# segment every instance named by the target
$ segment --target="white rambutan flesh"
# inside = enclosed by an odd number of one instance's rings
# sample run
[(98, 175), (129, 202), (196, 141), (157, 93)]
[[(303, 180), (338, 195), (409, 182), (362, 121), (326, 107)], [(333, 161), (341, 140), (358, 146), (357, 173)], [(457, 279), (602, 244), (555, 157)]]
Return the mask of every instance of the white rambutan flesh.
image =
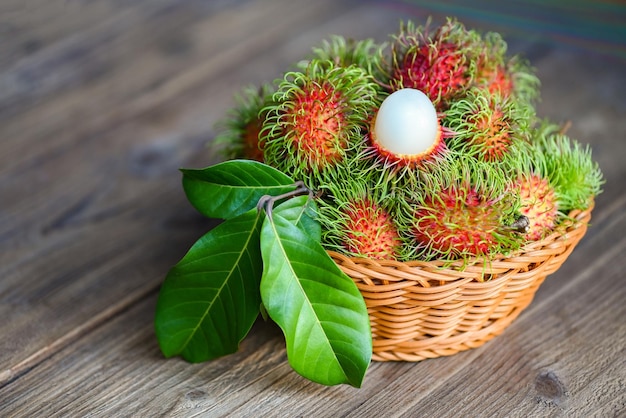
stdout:
[(374, 137), (379, 146), (391, 153), (398, 155), (419, 155), (429, 150), (436, 144), (440, 137), (440, 129), (437, 114), (434, 106), (428, 97), (418, 89), (406, 88), (395, 91), (384, 100), (376, 116), (374, 127)]

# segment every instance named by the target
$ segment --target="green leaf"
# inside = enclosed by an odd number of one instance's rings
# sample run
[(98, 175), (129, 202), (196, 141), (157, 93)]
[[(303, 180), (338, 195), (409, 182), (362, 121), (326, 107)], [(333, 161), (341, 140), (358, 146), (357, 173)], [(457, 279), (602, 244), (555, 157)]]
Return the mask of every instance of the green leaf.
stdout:
[(191, 362), (201, 362), (235, 352), (240, 342), (248, 333), (259, 313), (261, 301), (259, 289), (262, 272), (262, 263), (259, 245), (263, 213), (254, 209), (236, 218), (225, 221), (207, 233), (195, 243), (184, 257), (168, 274), (160, 290), (155, 317), (155, 331), (163, 354), (167, 357), (178, 355)]
[(274, 196), (289, 192), (296, 188), (292, 179), (283, 173), (269, 166), (256, 161), (248, 160), (231, 160), (202, 169), (183, 169), (183, 187), (188, 199), (197, 210), (206, 216), (212, 218), (230, 219), (248, 211), (256, 206), (260, 198), (264, 195), (270, 195)]
[(280, 205), (280, 213), (282, 217), (306, 232), (317, 242), (321, 241), (322, 230), (321, 225), (317, 220), (317, 206), (314, 200), (306, 196), (297, 196), (286, 201)]
[(322, 247), (317, 239), (304, 230), (305, 222), (294, 222), (298, 204), (302, 205), (302, 198), (295, 198), (277, 207), (272, 214), (272, 218), (266, 217), (261, 234), (261, 249), (264, 265), (264, 270), (260, 288), (263, 303), (269, 315), (282, 329), (286, 339), (288, 360), (295, 371), (313, 381), (327, 385), (347, 383), (359, 388), (372, 356), (372, 344), (370, 324), (365, 303), (354, 282), (342, 272)]

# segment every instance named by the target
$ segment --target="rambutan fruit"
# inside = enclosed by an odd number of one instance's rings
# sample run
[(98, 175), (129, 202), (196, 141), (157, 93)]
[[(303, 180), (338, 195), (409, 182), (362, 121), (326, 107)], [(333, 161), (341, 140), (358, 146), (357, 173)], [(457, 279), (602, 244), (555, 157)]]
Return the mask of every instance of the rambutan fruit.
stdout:
[(371, 184), (358, 178), (351, 178), (344, 181), (338, 181), (328, 184), (324, 191), (324, 199), (318, 204), (323, 233), (323, 242), (326, 247), (352, 256), (376, 259), (397, 259), (402, 243), (399, 235), (398, 228), (390, 212), (389, 208), (393, 201), (389, 196), (383, 199), (384, 194), (372, 189)]
[(520, 247), (524, 237), (511, 227), (519, 217), (519, 195), (510, 191), (507, 174), (496, 165), (457, 155), (434, 163), (429, 163), (428, 170), (423, 171), (421, 178), (423, 184), (409, 195), (398, 216), (401, 221), (401, 230), (413, 244), (404, 255), (407, 259), (417, 258), (451, 261), (459, 259), (467, 261), (471, 257), (483, 257), (488, 258), (497, 254), (506, 254)]
[(481, 38), (473, 32), (466, 30), (464, 26), (455, 20), (448, 20), (431, 35), (429, 26), (417, 28), (409, 22), (406, 26), (402, 25), (392, 44), (392, 74), (389, 83), (392, 90), (397, 90), (403, 88), (413, 88), (424, 92), (434, 104), (438, 111), (442, 111), (448, 108), (452, 101), (462, 95), (471, 82), (472, 75), (473, 53), (477, 49), (476, 43)]
[(601, 193), (601, 188), (604, 182), (602, 173), (597, 162), (593, 161), (590, 147), (586, 147), (562, 133), (558, 125), (544, 121), (534, 132), (532, 140), (532, 162), (534, 170), (547, 178), (554, 189), (558, 203), (559, 210), (565, 215), (572, 210), (583, 210), (589, 207), (594, 197)]
[(555, 191), (547, 179), (536, 174), (521, 175), (515, 186), (519, 188), (520, 198), (520, 213), (528, 218), (528, 223), (525, 236), (527, 240), (535, 241), (543, 238), (552, 231), (557, 223), (558, 217), (558, 203)]
[(331, 61), (321, 61), (314, 59), (309, 62), (304, 72), (297, 71), (286, 73), (273, 97), (273, 103), (264, 109), (267, 113), (260, 136), (264, 144), (264, 158), (266, 163), (284, 172), (294, 178), (305, 181), (310, 188), (316, 189), (316, 185), (325, 170), (334, 168), (344, 160), (347, 154), (354, 151), (363, 144), (363, 132), (367, 127), (371, 111), (376, 104), (377, 86), (373, 80), (363, 69), (353, 66), (345, 68), (335, 66)]
[(528, 143), (530, 132), (529, 126), (534, 116), (534, 112), (532, 106), (521, 104), (511, 97), (507, 97), (498, 92), (492, 93), (482, 89), (474, 88), (467, 92), (466, 97), (453, 103), (442, 122), (449, 129), (455, 133), (446, 140), (448, 148), (484, 161), (493, 162), (499, 162), (512, 156), (512, 149), (523, 147)]
[(472, 86), (487, 90), (490, 94), (497, 94), (503, 97), (512, 97), (516, 100), (531, 102), (539, 98), (539, 80), (532, 67), (518, 56), (507, 57), (507, 45), (499, 33), (489, 32), (483, 36), (483, 47), (476, 60), (475, 71)]
[[(331, 62), (337, 67), (348, 67), (354, 65), (363, 69), (379, 83), (386, 79), (386, 74), (383, 68), (384, 51), (387, 44), (378, 44), (372, 39), (357, 40), (349, 39), (338, 35), (334, 35), (327, 39), (322, 41), (320, 45), (312, 48), (312, 56), (322, 62), (327, 61)], [(298, 65), (302, 68), (305, 68), (309, 61), (301, 61)]]
[(216, 137), (214, 141), (215, 146), (219, 148), (219, 152), (227, 159), (240, 158), (256, 160), (263, 163), (263, 142), (259, 138), (265, 113), (261, 110), (270, 103), (273, 89), (270, 85), (264, 84), (259, 87), (247, 86), (235, 98), (236, 106), (232, 108), (227, 118), (218, 123), (218, 127), (221, 131)]
[(430, 160), (444, 153), (446, 149), (443, 132), (434, 105), (424, 93), (416, 89), (406, 88), (397, 91), (386, 97), (373, 119), (370, 126), (369, 138), (377, 156), (389, 166), (393, 166), (414, 168), (420, 166), (425, 161)]

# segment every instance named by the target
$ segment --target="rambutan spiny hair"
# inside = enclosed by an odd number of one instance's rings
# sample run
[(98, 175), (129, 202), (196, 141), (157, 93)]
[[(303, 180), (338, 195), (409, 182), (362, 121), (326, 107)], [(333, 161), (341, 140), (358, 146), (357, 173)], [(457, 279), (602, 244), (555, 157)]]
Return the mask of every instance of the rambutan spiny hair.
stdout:
[(415, 27), (411, 22), (402, 25), (391, 46), (392, 70), (390, 75), (389, 88), (393, 91), (403, 88), (414, 88), (426, 93), (439, 112), (447, 109), (454, 99), (463, 96), (464, 92), (470, 85), (475, 69), (475, 55), (478, 51), (480, 46), (480, 36), (475, 32), (466, 30), (462, 24), (455, 20), (449, 19), (446, 23), (437, 28), (432, 34), (429, 21), (425, 26)]
[(400, 253), (400, 248), (403, 243), (399, 234), (398, 227), (392, 214), (392, 208), (396, 203), (392, 196), (386, 191), (386, 185), (380, 181), (376, 187), (374, 179), (367, 179), (376, 173), (370, 172), (351, 175), (340, 172), (333, 182), (328, 182), (323, 190), (323, 197), (318, 203), (320, 224), (322, 224), (322, 241), (325, 247), (355, 257), (366, 257), (374, 259), (397, 259)]
[(355, 66), (339, 67), (332, 62), (313, 59), (308, 64), (305, 70), (286, 73), (278, 83), (277, 91), (273, 96), (273, 103), (264, 109), (267, 114), (260, 137), (264, 144), (264, 157), (266, 163), (284, 172), (294, 178), (305, 181), (310, 188), (315, 189), (323, 177), (325, 171), (333, 169), (344, 161), (348, 154), (356, 152), (363, 144), (363, 132), (367, 127), (372, 109), (376, 106), (378, 87), (371, 77), (362, 69)]
[(512, 97), (516, 100), (531, 103), (539, 98), (539, 92), (540, 82), (533, 69), (527, 61), (518, 56), (507, 57), (507, 44), (499, 33), (489, 32), (483, 36), (483, 44), (476, 60), (475, 72), (471, 86), (487, 90), (491, 94), (499, 94), (504, 97)]
[(583, 210), (588, 208), (594, 197), (601, 193), (604, 182), (602, 173), (597, 162), (593, 162), (591, 148), (583, 146), (563, 133), (561, 127), (544, 120), (541, 125), (535, 130), (532, 140), (532, 170), (548, 179), (555, 192), (559, 210), (563, 216), (572, 210)]
[(525, 240), (512, 226), (519, 218), (519, 194), (512, 191), (508, 174), (496, 165), (465, 156), (448, 154), (447, 158), (429, 166), (422, 174), (420, 187), (407, 191), (407, 197), (401, 201), (398, 217), (405, 240), (413, 242), (413, 246), (404, 246), (405, 252), (402, 256), (408, 260), (418, 258), (429, 260), (435, 259), (452, 262), (459, 259), (465, 262), (474, 257), (489, 258), (496, 254), (507, 254), (519, 248)]
[(557, 223), (558, 219), (558, 203), (555, 191), (550, 183), (549, 179), (538, 174), (532, 173), (524, 173), (518, 177), (515, 187), (519, 190), (520, 196), (520, 213), (527, 218), (527, 230), (525, 233), (525, 239), (532, 241), (540, 240), (551, 232)]
[(250, 159), (263, 162), (263, 143), (258, 139), (261, 131), (265, 114), (262, 110), (271, 103), (271, 99), (274, 89), (270, 84), (263, 84), (259, 86), (246, 86), (235, 98), (235, 107), (231, 109), (226, 118), (220, 121), (216, 126), (220, 131), (213, 142), (223, 156), (227, 159), (239, 158)]
[[(376, 80), (380, 83), (386, 79), (386, 73), (383, 62), (385, 53), (386, 43), (378, 44), (372, 39), (357, 40), (347, 39), (342, 36), (337, 35), (333, 35), (327, 40), (323, 40), (321, 44), (312, 48), (312, 58), (322, 61), (330, 61), (337, 67), (349, 67), (353, 65), (363, 69)], [(298, 64), (301, 68), (305, 69), (309, 61), (304, 60)]]
[(472, 88), (467, 93), (465, 97), (453, 103), (446, 113), (442, 123), (455, 134), (448, 137), (446, 142), (449, 148), (484, 161), (499, 162), (518, 157), (515, 153), (525, 152), (531, 135), (531, 124), (535, 116), (533, 107), (515, 100), (510, 96), (504, 96), (499, 92), (491, 93), (485, 89)]

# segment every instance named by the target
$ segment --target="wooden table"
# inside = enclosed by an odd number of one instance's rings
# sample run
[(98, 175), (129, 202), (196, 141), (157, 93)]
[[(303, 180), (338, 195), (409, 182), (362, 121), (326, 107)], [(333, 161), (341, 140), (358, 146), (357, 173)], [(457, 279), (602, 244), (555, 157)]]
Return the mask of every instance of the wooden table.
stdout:
[(564, 266), (544, 283), (530, 307), (500, 337), (484, 346), (449, 357), (414, 363), (372, 363), (362, 388), (320, 386), (297, 376), (287, 364), (283, 337), (275, 324), (258, 322), (237, 354), (203, 364), (189, 364), (179, 359), (165, 360), (157, 347), (152, 324), (158, 289), (167, 271), (213, 223), (201, 217), (184, 199), (178, 167), (205, 166), (217, 161), (205, 146), (215, 135), (213, 124), (233, 105), (232, 96), (242, 85), (272, 80), (329, 33), (381, 41), (397, 29), (399, 20), (410, 18), (422, 23), (426, 16), (468, 12), (408, 1), (384, 2), (282, 0), (264, 1), (161, 0), (147, 1), (8, 0), (0, 6), (0, 417), (96, 416), (111, 417), (194, 416), (523, 416), (625, 416), (626, 412), (626, 134), (626, 58), (569, 36), (546, 38), (533, 27), (510, 26), (469, 13), (466, 25), (483, 29), (508, 30), (511, 52), (522, 52), (536, 66), (543, 85), (539, 113), (558, 122), (572, 121), (569, 135), (591, 145), (607, 181), (594, 210), (591, 229)]

